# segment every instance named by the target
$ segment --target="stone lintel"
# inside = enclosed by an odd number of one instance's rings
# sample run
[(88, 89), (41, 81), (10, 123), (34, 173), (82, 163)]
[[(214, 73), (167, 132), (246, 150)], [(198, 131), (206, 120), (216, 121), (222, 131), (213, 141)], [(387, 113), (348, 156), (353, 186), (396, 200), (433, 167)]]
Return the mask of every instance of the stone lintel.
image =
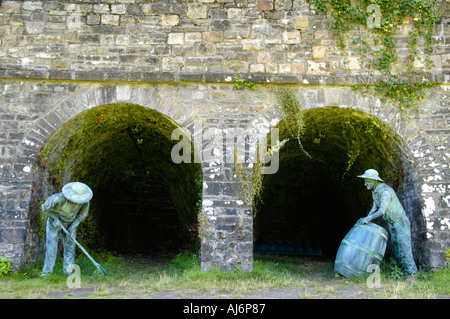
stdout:
[[(84, 81), (109, 82), (140, 82), (163, 83), (197, 82), (222, 83), (234, 83), (236, 75), (247, 81), (262, 84), (282, 84), (339, 85), (354, 85), (365, 84), (364, 80), (360, 75), (350, 76), (347, 74), (337, 72), (332, 75), (302, 74), (295, 75), (289, 74), (255, 73), (235, 74), (237, 73), (191, 73), (169, 72), (141, 72), (119, 71), (100, 71), (96, 70), (88, 71), (79, 71), (58, 70), (46, 71), (14, 70), (0, 70), (0, 79), (6, 79), (53, 80)], [(430, 74), (426, 77), (431, 81), (441, 83), (445, 83), (444, 74)]]

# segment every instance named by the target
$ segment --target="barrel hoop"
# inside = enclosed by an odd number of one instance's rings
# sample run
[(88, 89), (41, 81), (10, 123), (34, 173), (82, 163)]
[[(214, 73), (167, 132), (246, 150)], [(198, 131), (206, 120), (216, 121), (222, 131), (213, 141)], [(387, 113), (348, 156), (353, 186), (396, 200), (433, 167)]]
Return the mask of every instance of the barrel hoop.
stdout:
[(334, 262), (340, 267), (346, 268), (346, 269), (351, 271), (353, 273), (357, 275), (355, 276), (361, 276), (367, 273), (350, 265), (339, 261)]
[(388, 239), (385, 233), (384, 233), (373, 227), (371, 227), (367, 225), (363, 224), (364, 225), (360, 225), (366, 228), (370, 228), (370, 230), (378, 234), (384, 238), (384, 239), (388, 240)]
[(366, 254), (374, 256), (377, 259), (381, 262), (383, 258), (384, 257), (375, 252), (371, 252), (365, 248), (361, 246), (351, 242), (345, 239), (342, 241), (348, 245), (355, 247), (365, 252)]

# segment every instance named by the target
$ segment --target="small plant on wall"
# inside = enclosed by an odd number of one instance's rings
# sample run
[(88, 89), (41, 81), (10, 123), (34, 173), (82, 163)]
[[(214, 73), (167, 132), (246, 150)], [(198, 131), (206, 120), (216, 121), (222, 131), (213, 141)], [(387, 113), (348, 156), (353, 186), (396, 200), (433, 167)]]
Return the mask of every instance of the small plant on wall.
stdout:
[(12, 267), (12, 263), (11, 258), (1, 258), (0, 256), (0, 278), (6, 275), (10, 272)]

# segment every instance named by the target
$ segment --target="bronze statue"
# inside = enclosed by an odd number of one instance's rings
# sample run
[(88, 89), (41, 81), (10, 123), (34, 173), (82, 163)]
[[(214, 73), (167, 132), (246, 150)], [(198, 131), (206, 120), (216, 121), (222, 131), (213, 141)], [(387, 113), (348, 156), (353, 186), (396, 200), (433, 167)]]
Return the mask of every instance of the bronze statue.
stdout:
[(365, 224), (381, 216), (388, 222), (394, 256), (403, 272), (412, 277), (418, 271), (412, 255), (411, 236), (410, 223), (402, 206), (394, 190), (383, 181), (376, 170), (372, 169), (367, 169), (363, 175), (359, 175), (360, 178), (364, 178), (367, 189), (372, 190), (373, 202), (373, 206), (367, 217), (359, 219), (357, 224)]
[[(76, 227), (88, 216), (89, 208), (89, 202), (93, 195), (92, 190), (85, 184), (78, 182), (73, 182), (65, 185), (60, 193), (55, 194), (48, 198), (42, 206), (42, 213), (48, 217), (46, 228), (46, 255), (41, 277), (46, 276), (52, 273), (56, 259), (59, 235), (61, 230), (61, 224), (69, 233), (68, 237), (76, 238)], [(63, 238), (64, 254), (64, 258), (63, 269), (64, 273), (69, 274), (67, 268), (75, 262), (75, 242), (69, 238)]]

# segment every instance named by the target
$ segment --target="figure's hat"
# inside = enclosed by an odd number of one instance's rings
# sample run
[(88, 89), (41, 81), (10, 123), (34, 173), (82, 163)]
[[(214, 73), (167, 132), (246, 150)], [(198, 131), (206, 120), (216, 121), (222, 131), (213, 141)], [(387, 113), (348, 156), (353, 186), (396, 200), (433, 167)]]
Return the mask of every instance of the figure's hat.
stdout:
[(93, 192), (92, 191), (86, 184), (79, 182), (72, 182), (65, 185), (62, 190), (64, 196), (69, 200), (78, 204), (83, 204), (89, 202), (93, 196)]
[(379, 176), (378, 172), (374, 169), (369, 169), (365, 171), (363, 175), (358, 175), (357, 177), (363, 178), (366, 179), (370, 179), (379, 181), (384, 182)]

